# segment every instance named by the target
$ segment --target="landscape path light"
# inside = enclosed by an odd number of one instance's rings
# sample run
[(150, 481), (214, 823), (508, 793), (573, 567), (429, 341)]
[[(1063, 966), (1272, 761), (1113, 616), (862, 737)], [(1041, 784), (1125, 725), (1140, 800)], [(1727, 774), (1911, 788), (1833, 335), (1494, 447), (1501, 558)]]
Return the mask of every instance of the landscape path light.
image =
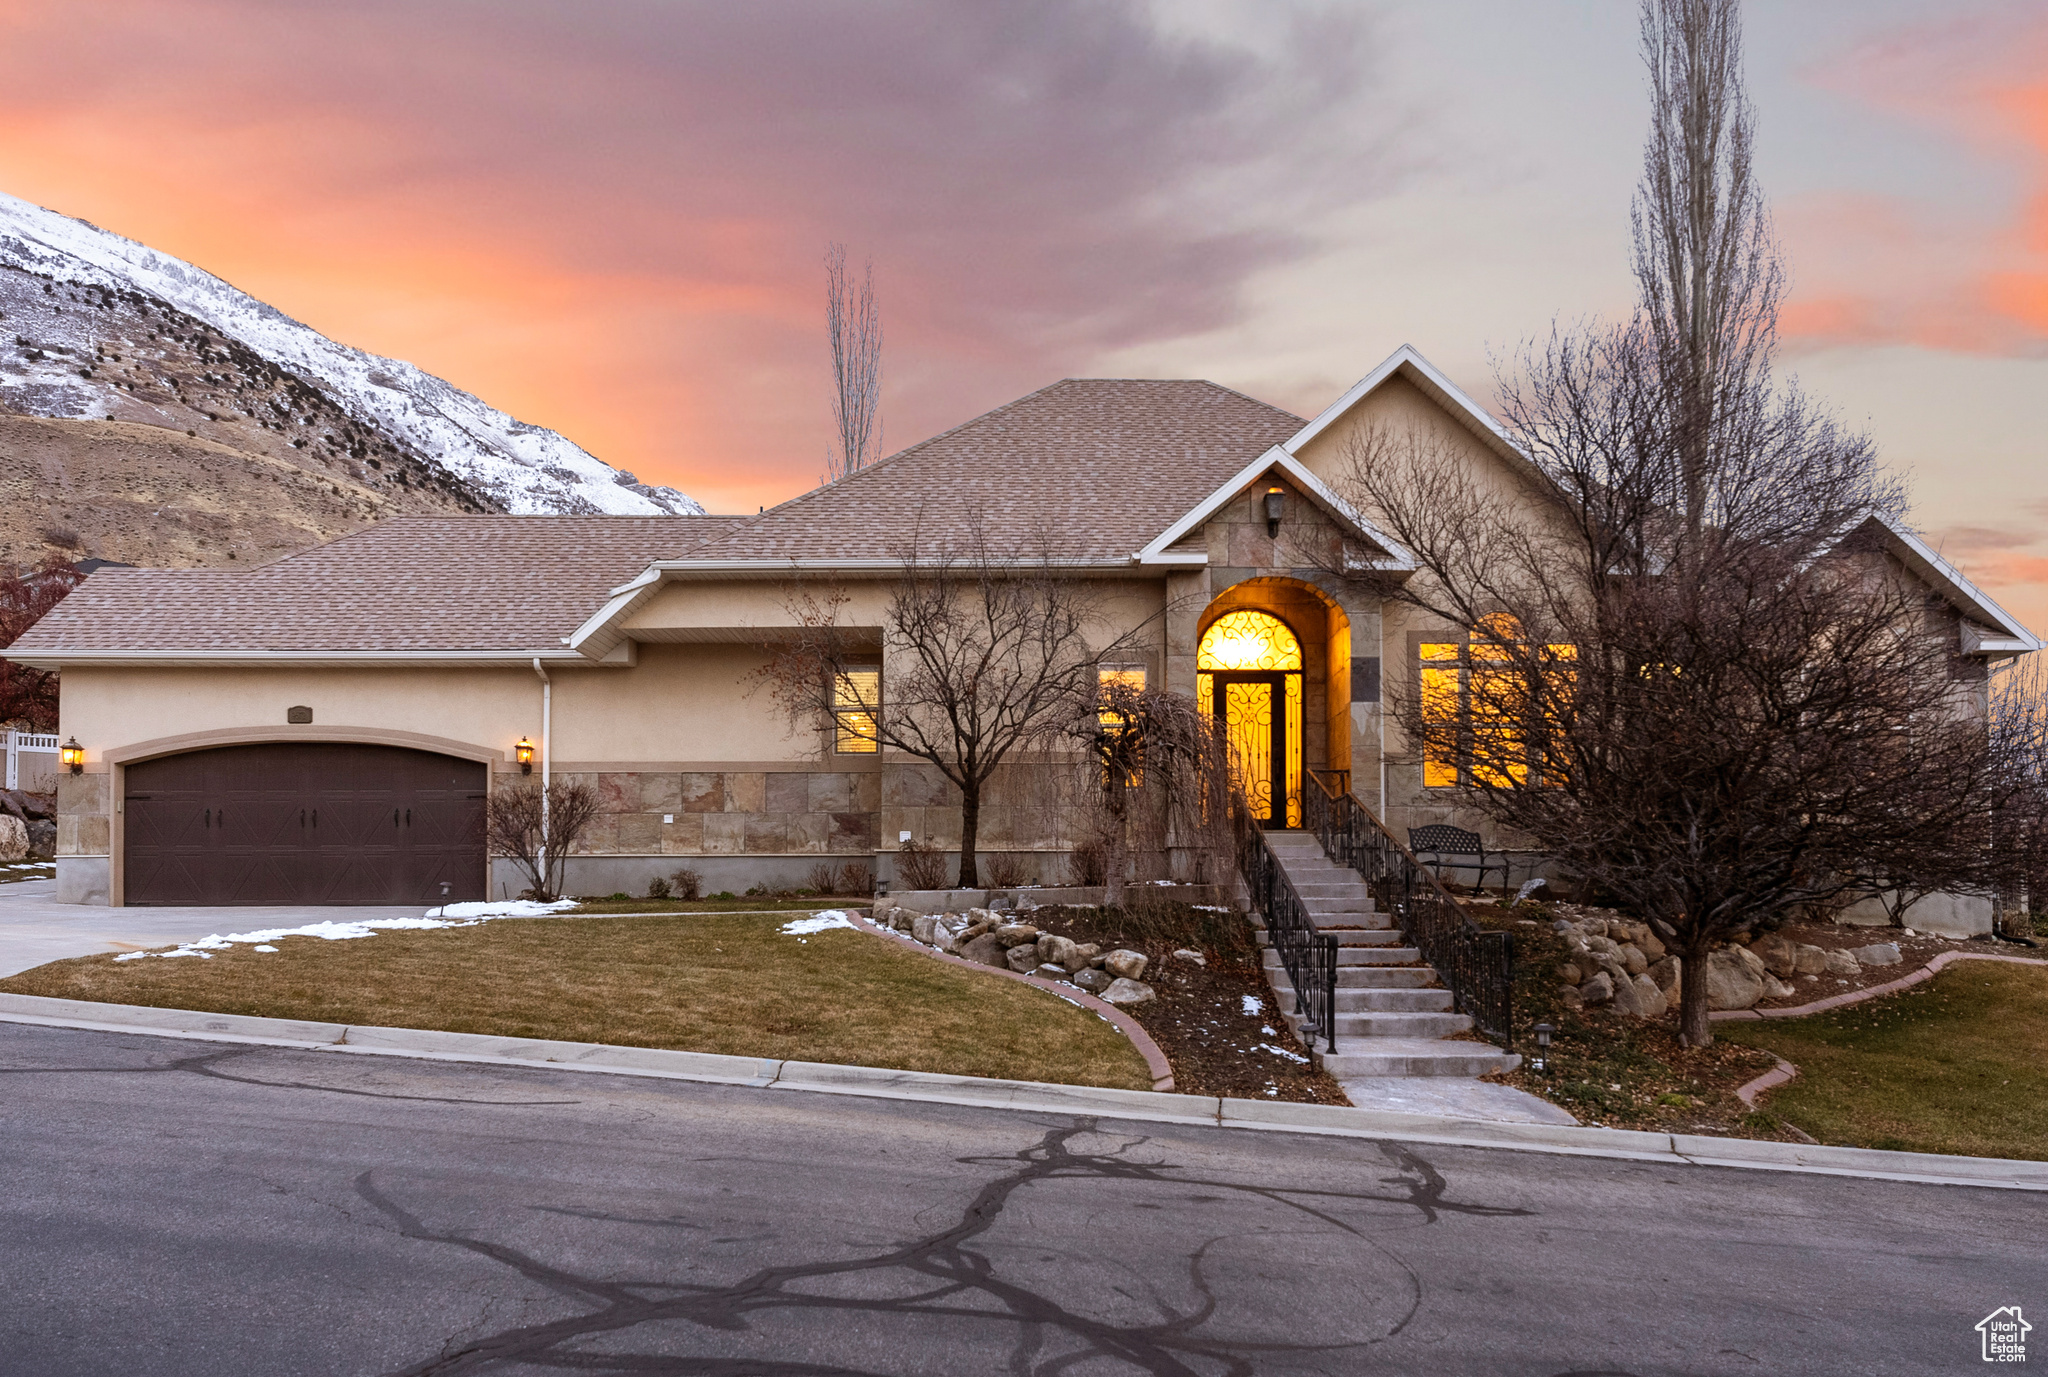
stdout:
[(1554, 1029), (1553, 1025), (1547, 1022), (1538, 1022), (1533, 1029), (1536, 1040), (1536, 1052), (1531, 1063), (1531, 1071), (1547, 1074), (1550, 1070), (1548, 1051)]
[(73, 774), (81, 774), (83, 770), (84, 750), (73, 735), (60, 746), (60, 756), (62, 764)]

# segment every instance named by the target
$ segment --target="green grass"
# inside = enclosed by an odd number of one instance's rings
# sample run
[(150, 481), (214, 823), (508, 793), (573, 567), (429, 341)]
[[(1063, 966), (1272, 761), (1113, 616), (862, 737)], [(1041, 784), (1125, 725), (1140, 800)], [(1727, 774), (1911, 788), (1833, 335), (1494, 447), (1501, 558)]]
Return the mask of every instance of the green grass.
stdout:
[(779, 933), (783, 915), (698, 914), (672, 916), (511, 919), (452, 929), (383, 932), (358, 940), (285, 937), (274, 954), (239, 945), (202, 960), (195, 957), (117, 961), (111, 954), (54, 962), (0, 981), (0, 990), (31, 995), (270, 1017), (665, 1048), (980, 1076), (1150, 1089), (1147, 1064), (1126, 1037), (1096, 1016), (1033, 986), (930, 959), (886, 938), (841, 928), (795, 937)]
[(1800, 1069), (1799, 1078), (1767, 1095), (1762, 1107), (1824, 1143), (1868, 1148), (2039, 1160), (2048, 1159), (2048, 968), (1965, 960), (1901, 994), (1795, 1020), (1716, 1023), (1716, 1037), (1772, 1051)]
[(797, 912), (812, 913), (832, 908), (854, 908), (865, 910), (872, 905), (873, 899), (797, 898), (782, 899), (758, 895), (724, 899), (708, 898), (695, 900), (657, 899), (642, 897), (582, 897), (577, 900), (577, 908), (565, 912), (578, 915), (673, 913)]

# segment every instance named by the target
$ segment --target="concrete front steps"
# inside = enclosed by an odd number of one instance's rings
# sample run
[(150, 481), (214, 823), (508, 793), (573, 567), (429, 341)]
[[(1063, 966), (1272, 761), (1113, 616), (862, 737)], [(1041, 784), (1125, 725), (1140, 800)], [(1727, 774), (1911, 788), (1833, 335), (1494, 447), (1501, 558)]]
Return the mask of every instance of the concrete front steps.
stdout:
[[(1335, 1031), (1339, 1050), (1335, 1054), (1312, 1049), (1319, 1065), (1338, 1078), (1406, 1076), (1475, 1077), (1519, 1066), (1521, 1058), (1482, 1042), (1446, 1040), (1471, 1030), (1471, 1018), (1453, 1011), (1452, 998), (1414, 947), (1403, 945), (1388, 916), (1377, 911), (1369, 890), (1356, 873), (1329, 860), (1313, 833), (1269, 832), (1266, 839), (1315, 924), (1338, 939)], [(1299, 1036), (1301, 1023), (1294, 990), (1278, 955), (1260, 929), (1266, 971), (1281, 1013)]]

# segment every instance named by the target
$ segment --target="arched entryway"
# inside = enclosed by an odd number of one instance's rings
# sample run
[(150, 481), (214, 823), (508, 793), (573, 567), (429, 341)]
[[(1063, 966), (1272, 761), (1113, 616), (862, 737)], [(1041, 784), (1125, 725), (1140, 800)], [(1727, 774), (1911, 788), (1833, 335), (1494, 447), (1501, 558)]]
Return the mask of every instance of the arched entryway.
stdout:
[(1223, 724), (1239, 786), (1255, 819), (1267, 826), (1300, 826), (1304, 740), (1303, 701), (1304, 654), (1300, 638), (1284, 620), (1264, 610), (1242, 608), (1219, 615), (1202, 636), (1197, 649), (1197, 701), (1216, 721)]

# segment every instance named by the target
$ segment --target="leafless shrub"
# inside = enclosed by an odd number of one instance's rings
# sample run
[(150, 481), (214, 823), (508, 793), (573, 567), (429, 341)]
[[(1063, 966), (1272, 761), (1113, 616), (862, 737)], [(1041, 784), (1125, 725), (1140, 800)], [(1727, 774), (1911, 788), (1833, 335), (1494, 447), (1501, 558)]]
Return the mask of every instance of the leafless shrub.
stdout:
[(1027, 884), (1029, 872), (1023, 858), (1012, 853), (998, 853), (988, 857), (985, 877), (990, 887), (1000, 889), (1012, 889)]
[(839, 873), (839, 893), (852, 896), (869, 895), (874, 892), (874, 877), (872, 868), (865, 862), (850, 862), (842, 866)]
[(904, 887), (913, 890), (934, 890), (946, 888), (946, 859), (944, 851), (928, 838), (923, 843), (912, 839), (903, 842), (897, 851), (897, 869)]
[(525, 895), (549, 902), (559, 896), (564, 862), (599, 813), (597, 792), (587, 784), (576, 780), (553, 783), (544, 790), (542, 780), (523, 775), (500, 784), (490, 794), (487, 831), (492, 854), (514, 860), (529, 881)]
[(1068, 859), (1069, 883), (1078, 887), (1092, 887), (1103, 885), (1106, 872), (1104, 850), (1100, 842), (1091, 840), (1078, 843), (1070, 853)]
[(669, 880), (672, 896), (687, 901), (693, 901), (702, 897), (703, 880), (699, 871), (688, 867), (682, 867), (673, 872)]
[(672, 889), (670, 881), (666, 878), (657, 876), (649, 881), (647, 896), (651, 899), (665, 899), (671, 896)]
[(811, 867), (808, 876), (808, 887), (817, 894), (826, 895), (837, 893), (840, 870), (838, 866), (829, 862), (819, 862)]

